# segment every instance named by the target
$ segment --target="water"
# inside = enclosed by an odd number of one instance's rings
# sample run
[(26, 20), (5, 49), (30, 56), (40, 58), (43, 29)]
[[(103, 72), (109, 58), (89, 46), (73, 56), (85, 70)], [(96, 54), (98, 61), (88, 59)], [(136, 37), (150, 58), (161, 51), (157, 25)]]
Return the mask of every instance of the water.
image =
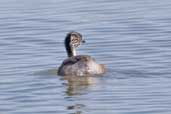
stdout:
[[(171, 0), (158, 1), (154, 0), (145, 0), (141, 1), (135, 0), (84, 0), (86, 1), (74, 0), (6, 0), (1, 0), (0, 3), (0, 89), (0, 113), (5, 114), (171, 114), (171, 108), (171, 54)], [(93, 56), (99, 63), (103, 63), (107, 65), (108, 69), (107, 73), (102, 77), (95, 77), (83, 79), (64, 79), (56, 75), (56, 70), (66, 55), (63, 43), (64, 38), (67, 32), (73, 30), (81, 32), (88, 43), (79, 48), (79, 53)]]

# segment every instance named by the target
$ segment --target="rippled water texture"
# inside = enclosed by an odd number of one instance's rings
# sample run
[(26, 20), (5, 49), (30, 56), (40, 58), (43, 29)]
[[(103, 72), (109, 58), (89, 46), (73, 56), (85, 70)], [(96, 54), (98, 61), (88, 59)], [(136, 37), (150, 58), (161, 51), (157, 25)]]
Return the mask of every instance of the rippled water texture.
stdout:
[[(159, 1), (155, 0), (83, 0), (85, 1), (77, 0), (1, 0), (0, 3), (0, 113), (3, 114), (170, 114), (171, 112), (171, 11), (171, 0), (166, 0)], [(99, 63), (103, 63), (107, 65), (108, 69), (107, 73), (102, 77), (80, 78), (65, 79), (56, 75), (57, 68), (66, 56), (65, 50), (63, 44), (64, 38), (67, 32), (73, 30), (81, 32), (88, 43), (79, 48), (79, 53), (93, 56)]]

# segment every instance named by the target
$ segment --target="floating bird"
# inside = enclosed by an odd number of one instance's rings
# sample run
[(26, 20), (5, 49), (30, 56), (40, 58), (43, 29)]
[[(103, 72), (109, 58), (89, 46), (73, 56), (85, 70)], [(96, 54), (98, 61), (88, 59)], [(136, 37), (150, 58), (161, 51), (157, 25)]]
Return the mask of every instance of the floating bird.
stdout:
[(85, 43), (85, 40), (83, 39), (81, 34), (77, 32), (71, 32), (67, 34), (64, 42), (66, 50), (68, 57), (69, 58), (65, 59), (61, 65), (58, 70), (58, 75), (65, 76), (90, 76), (97, 75), (105, 73), (106, 69), (104, 64), (100, 64), (96, 63), (95, 59), (88, 55), (77, 55), (76, 50), (76, 48), (80, 46), (81, 44)]

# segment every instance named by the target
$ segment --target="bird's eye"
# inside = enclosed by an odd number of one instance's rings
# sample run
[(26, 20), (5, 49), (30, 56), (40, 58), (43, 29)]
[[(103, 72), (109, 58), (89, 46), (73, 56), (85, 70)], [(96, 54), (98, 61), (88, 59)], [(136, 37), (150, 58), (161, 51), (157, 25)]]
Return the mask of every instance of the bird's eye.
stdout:
[(70, 40), (73, 42), (74, 42), (74, 39)]

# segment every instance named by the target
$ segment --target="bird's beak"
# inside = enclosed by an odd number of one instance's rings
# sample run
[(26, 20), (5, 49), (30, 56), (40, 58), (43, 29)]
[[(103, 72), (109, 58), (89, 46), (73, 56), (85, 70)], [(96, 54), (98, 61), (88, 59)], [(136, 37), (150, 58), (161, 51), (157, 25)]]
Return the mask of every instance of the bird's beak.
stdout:
[(83, 38), (82, 43), (86, 43), (86, 42)]

